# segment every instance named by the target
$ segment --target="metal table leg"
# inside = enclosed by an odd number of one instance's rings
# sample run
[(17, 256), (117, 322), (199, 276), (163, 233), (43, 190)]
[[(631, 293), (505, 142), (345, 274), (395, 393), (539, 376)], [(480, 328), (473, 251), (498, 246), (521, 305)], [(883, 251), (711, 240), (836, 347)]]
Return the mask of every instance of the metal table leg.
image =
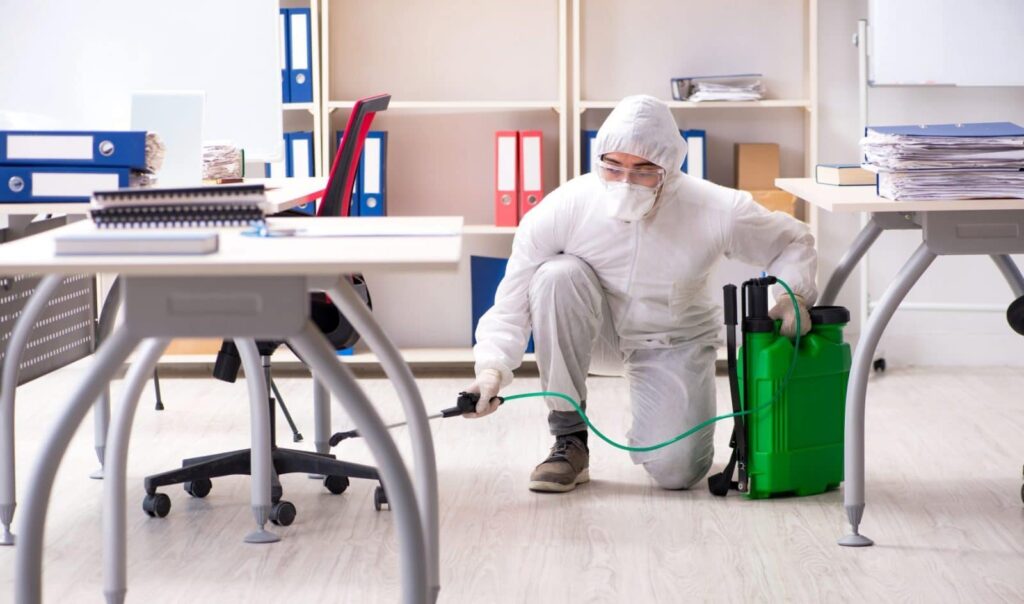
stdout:
[(56, 472), (70, 441), (91, 405), (95, 402), (104, 387), (114, 376), (139, 342), (139, 338), (125, 330), (115, 331), (94, 357), (94, 365), (88, 375), (75, 389), (65, 406), (56, 424), (47, 437), (40, 456), (28, 483), (29, 487), (25, 501), (26, 510), (23, 519), (22, 539), (16, 551), (15, 562), (15, 601), (19, 604), (37, 604), (41, 601), (42, 589), (41, 578), (44, 528), (48, 504)]
[(62, 283), (63, 277), (59, 275), (48, 275), (43, 277), (16, 321), (12, 330), (8, 343), (0, 377), (0, 455), (0, 522), (2, 526), (0, 545), (14, 545), (15, 537), (10, 530), (16, 506), (14, 425), (15, 417), (15, 396), (18, 380), (18, 371), (24, 351), (36, 322), (47, 306), (54, 293)]
[(238, 349), (245, 372), (250, 401), (251, 428), (250, 473), (252, 510), (258, 529), (245, 536), (244, 541), (251, 543), (272, 543), (280, 540), (279, 536), (266, 530), (265, 526), (270, 517), (271, 505), (271, 486), (273, 478), (269, 409), (267, 403), (269, 396), (259, 353), (253, 338), (236, 338), (235, 342)]
[[(331, 420), (330, 394), (326, 387), (320, 382), (314, 373), (313, 380), (314, 439), (315, 452), (326, 455), (330, 452)], [(317, 474), (309, 474), (308, 478), (322, 480), (325, 476)]]
[(308, 363), (314, 373), (328, 388), (335, 398), (347, 411), (370, 448), (378, 466), (396, 522), (400, 549), (400, 565), (402, 580), (402, 602), (409, 604), (421, 604), (428, 601), (428, 575), (424, 534), (413, 485), (399, 452), (386, 427), (349, 370), (337, 358), (327, 341), (311, 321), (301, 333), (288, 339), (298, 355)]
[(104, 594), (108, 604), (119, 604), (124, 602), (127, 588), (126, 557), (126, 470), (130, 432), (141, 394), (152, 371), (169, 343), (168, 339), (148, 339), (142, 344), (140, 353), (128, 372), (109, 436), (104, 467), (106, 471), (102, 509), (104, 580)]
[[(89, 476), (94, 479), (102, 479), (108, 425), (110, 420), (110, 390), (108, 382), (95, 403), (93, 416), (94, 422), (94, 446), (100, 465), (98, 469)], [(121, 277), (116, 277), (101, 308), (98, 324), (96, 341), (97, 349), (109, 336), (114, 327), (121, 302)]]
[(845, 253), (832, 273), (826, 286), (818, 301), (819, 305), (833, 305), (840, 291), (853, 270), (870, 248), (884, 229), (873, 219), (869, 219), (865, 226), (856, 237), (849, 248)]
[(937, 256), (929, 250), (926, 243), (922, 243), (901, 269), (887, 289), (869, 320), (861, 336), (854, 354), (848, 385), (845, 414), (845, 433), (844, 504), (852, 532), (837, 541), (842, 546), (866, 546), (874, 544), (871, 540), (858, 532), (865, 505), (864, 486), (864, 425), (867, 382), (871, 369), (871, 362), (881, 336), (900, 303)]
[(313, 375), (314, 434), (314, 442), (316, 453), (325, 454), (330, 452), (331, 421), (330, 394), (325, 386)]
[(1010, 256), (1005, 254), (995, 255), (990, 256), (1010, 286), (1015, 296), (1018, 297), (1024, 296), (1024, 277), (1018, 267)]
[(412, 373), (397, 349), (373, 318), (370, 311), (346, 278), (341, 278), (335, 286), (328, 289), (329, 297), (375, 353), (399, 395), (409, 426), (414, 456), (414, 469), (421, 520), (424, 529), (427, 554), (426, 560), (430, 579), (430, 602), (436, 602), (440, 588), (439, 571), (439, 513), (436, 463), (431, 431), (422, 397)]

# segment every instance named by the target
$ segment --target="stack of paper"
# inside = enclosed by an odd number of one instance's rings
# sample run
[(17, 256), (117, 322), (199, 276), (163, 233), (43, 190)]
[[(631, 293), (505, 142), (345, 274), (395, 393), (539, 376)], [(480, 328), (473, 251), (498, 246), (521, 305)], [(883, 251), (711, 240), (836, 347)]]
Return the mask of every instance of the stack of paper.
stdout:
[(745, 82), (728, 82), (694, 81), (693, 86), (693, 93), (686, 99), (692, 102), (715, 101), (755, 101), (763, 98), (764, 89), (760, 80)]
[(1024, 128), (1008, 122), (993, 123), (879, 127), (870, 127), (861, 143), (866, 167), (878, 173), (878, 192), (880, 196), (896, 200), (923, 200), (1008, 197), (1024, 199)]
[(744, 73), (739, 74), (676, 77), (671, 79), (673, 99), (681, 101), (685, 100), (694, 102), (709, 101), (755, 101), (763, 98), (764, 90), (761, 81), (762, 73)]
[(241, 149), (228, 142), (208, 142), (203, 145), (203, 180), (213, 180), (235, 178), (241, 178), (243, 174), (244, 156)]
[(1024, 172), (1019, 169), (997, 169), (975, 170), (928, 170), (883, 172), (879, 172), (878, 191), (879, 195), (888, 199), (901, 200), (968, 199), (983, 198), (1024, 198)]

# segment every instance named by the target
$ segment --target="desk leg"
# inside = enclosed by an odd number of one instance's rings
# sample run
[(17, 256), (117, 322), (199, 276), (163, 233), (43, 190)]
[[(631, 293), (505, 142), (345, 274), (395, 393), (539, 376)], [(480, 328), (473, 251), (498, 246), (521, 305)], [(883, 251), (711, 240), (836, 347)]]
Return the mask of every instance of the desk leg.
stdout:
[[(102, 392), (95, 404), (93, 417), (94, 421), (94, 448), (101, 467), (91, 474), (89, 478), (98, 479), (103, 479), (103, 468), (108, 427), (110, 419), (110, 390), (109, 383), (106, 383)], [(108, 338), (113, 329), (120, 306), (121, 298), (120, 294), (122, 279), (120, 276), (114, 280), (101, 308), (97, 330), (97, 349)]]
[(102, 511), (104, 579), (104, 594), (108, 604), (119, 604), (125, 602), (126, 588), (126, 468), (131, 428), (141, 394), (153, 370), (169, 343), (168, 339), (147, 339), (142, 345), (140, 354), (128, 371), (121, 397), (121, 402), (113, 419), (106, 452), (104, 489)]
[(26, 509), (23, 517), (22, 538), (15, 552), (15, 600), (17, 604), (37, 604), (41, 602), (42, 590), (41, 574), (45, 519), (56, 472), (71, 439), (90, 407), (94, 403), (104, 387), (114, 376), (139, 342), (139, 338), (124, 329), (114, 333), (94, 357), (94, 364), (88, 375), (73, 391), (56, 424), (46, 438), (41, 455), (28, 482), (29, 487), (25, 502)]
[(402, 602), (409, 604), (421, 604), (428, 601), (428, 577), (424, 534), (413, 485), (400, 454), (385, 425), (347, 367), (339, 361), (327, 341), (312, 323), (308, 323), (302, 332), (289, 339), (289, 343), (300, 357), (309, 365), (313, 372), (328, 388), (336, 401), (343, 406), (366, 441), (378, 465), (381, 478), (386, 490), (389, 503), (395, 517), (400, 548), (400, 566), (402, 581)]
[[(325, 454), (330, 453), (331, 419), (330, 394), (326, 387), (313, 375), (314, 434), (314, 442), (316, 453)], [(317, 479), (324, 479), (323, 475), (310, 474), (308, 478)]]
[(1018, 297), (1024, 296), (1024, 277), (1018, 267), (1009, 255), (1004, 254), (1000, 255), (991, 255), (992, 259), (1010, 286), (1015, 296)]
[(2, 458), (0, 462), (0, 522), (2, 526), (0, 545), (14, 545), (15, 537), (10, 530), (16, 506), (14, 425), (15, 417), (15, 396), (18, 380), (18, 370), (29, 338), (37, 320), (46, 308), (49, 301), (62, 282), (63, 277), (59, 275), (46, 275), (39, 283), (14, 325), (8, 343), (0, 377), (0, 443)]
[(235, 342), (238, 349), (245, 372), (251, 407), (251, 438), (250, 461), (251, 502), (253, 514), (257, 524), (257, 530), (247, 535), (244, 540), (249, 543), (270, 543), (279, 541), (280, 537), (266, 530), (265, 526), (270, 517), (271, 505), (271, 486), (273, 479), (270, 426), (267, 385), (259, 352), (254, 340), (250, 338), (236, 338)]
[(421, 394), (411, 371), (398, 350), (372, 316), (371, 312), (346, 279), (342, 278), (337, 285), (328, 290), (329, 297), (350, 322), (376, 355), (399, 395), (409, 426), (414, 455), (414, 469), (416, 478), (417, 494), (427, 550), (427, 563), (430, 580), (430, 602), (436, 602), (440, 588), (439, 575), (439, 534), (438, 487), (435, 455), (429, 422)]
[(922, 243), (896, 276), (885, 292), (862, 333), (855, 352), (848, 384), (845, 413), (845, 433), (844, 504), (852, 532), (839, 540), (839, 544), (845, 546), (868, 546), (874, 543), (858, 532), (865, 505), (864, 486), (865, 480), (864, 459), (865, 435), (864, 431), (867, 382), (871, 371), (871, 362), (881, 336), (900, 303), (937, 256)]
[(818, 301), (819, 305), (833, 305), (840, 291), (853, 270), (877, 239), (883, 230), (873, 219), (869, 219), (867, 223), (854, 240), (849, 248), (838, 263)]

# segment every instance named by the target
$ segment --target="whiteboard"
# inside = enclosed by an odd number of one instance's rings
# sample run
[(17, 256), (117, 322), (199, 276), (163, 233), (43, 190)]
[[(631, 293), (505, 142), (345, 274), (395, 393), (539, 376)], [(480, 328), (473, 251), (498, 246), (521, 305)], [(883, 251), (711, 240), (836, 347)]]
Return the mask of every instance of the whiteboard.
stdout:
[(36, 0), (5, 2), (0, 27), (0, 114), (19, 115), (26, 121), (66, 129), (129, 129), (132, 91), (201, 90), (205, 92), (204, 140), (229, 140), (245, 149), (248, 157), (274, 159), (283, 156), (278, 0), (178, 0), (157, 2), (133, 0)]
[(868, 40), (869, 44), (869, 80), (872, 85), (897, 85), (1024, 86), (1024, 0), (870, 0)]

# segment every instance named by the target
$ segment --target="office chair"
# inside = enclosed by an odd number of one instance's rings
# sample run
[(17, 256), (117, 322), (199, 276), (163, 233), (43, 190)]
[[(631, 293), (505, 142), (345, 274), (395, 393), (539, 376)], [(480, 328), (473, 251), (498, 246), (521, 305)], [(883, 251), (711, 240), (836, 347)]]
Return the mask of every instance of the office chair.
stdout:
[[(293, 450), (278, 447), (276, 441), (275, 401), (280, 401), (280, 395), (273, 383), (271, 365), (272, 354), (284, 340), (259, 340), (257, 344), (267, 385), (271, 427), (271, 448), (274, 471), (270, 519), (274, 524), (288, 526), (294, 521), (296, 510), (292, 503), (282, 500), (283, 491), (277, 476), (288, 473), (302, 473), (324, 476), (323, 485), (331, 494), (342, 494), (349, 485), (349, 477), (380, 481), (376, 468), (338, 460), (332, 454)], [(250, 475), (250, 449), (234, 451), (183, 460), (181, 468), (146, 477), (143, 510), (152, 517), (164, 517), (170, 512), (171, 501), (166, 494), (157, 492), (158, 487), (182, 483), (186, 492), (197, 498), (207, 497), (212, 487), (212, 478), (231, 475)], [(356, 161), (376, 112), (386, 110), (391, 95), (379, 95), (355, 103), (345, 131), (358, 136), (346, 136), (334, 159), (328, 182), (317, 216), (350, 216), (352, 183), (355, 177)], [(310, 294), (310, 318), (336, 349), (351, 347), (360, 337), (322, 291)], [(241, 364), (237, 349), (232, 340), (225, 340), (218, 355), (213, 376), (225, 381), (234, 382)], [(349, 280), (368, 306), (372, 308), (369, 292), (361, 275), (348, 275)], [(382, 485), (377, 486), (374, 501), (375, 508), (380, 511), (382, 502), (386, 502)], [(293, 429), (293, 434), (298, 434), (285, 407), (285, 415)], [(259, 376), (245, 376), (250, 380)]]

